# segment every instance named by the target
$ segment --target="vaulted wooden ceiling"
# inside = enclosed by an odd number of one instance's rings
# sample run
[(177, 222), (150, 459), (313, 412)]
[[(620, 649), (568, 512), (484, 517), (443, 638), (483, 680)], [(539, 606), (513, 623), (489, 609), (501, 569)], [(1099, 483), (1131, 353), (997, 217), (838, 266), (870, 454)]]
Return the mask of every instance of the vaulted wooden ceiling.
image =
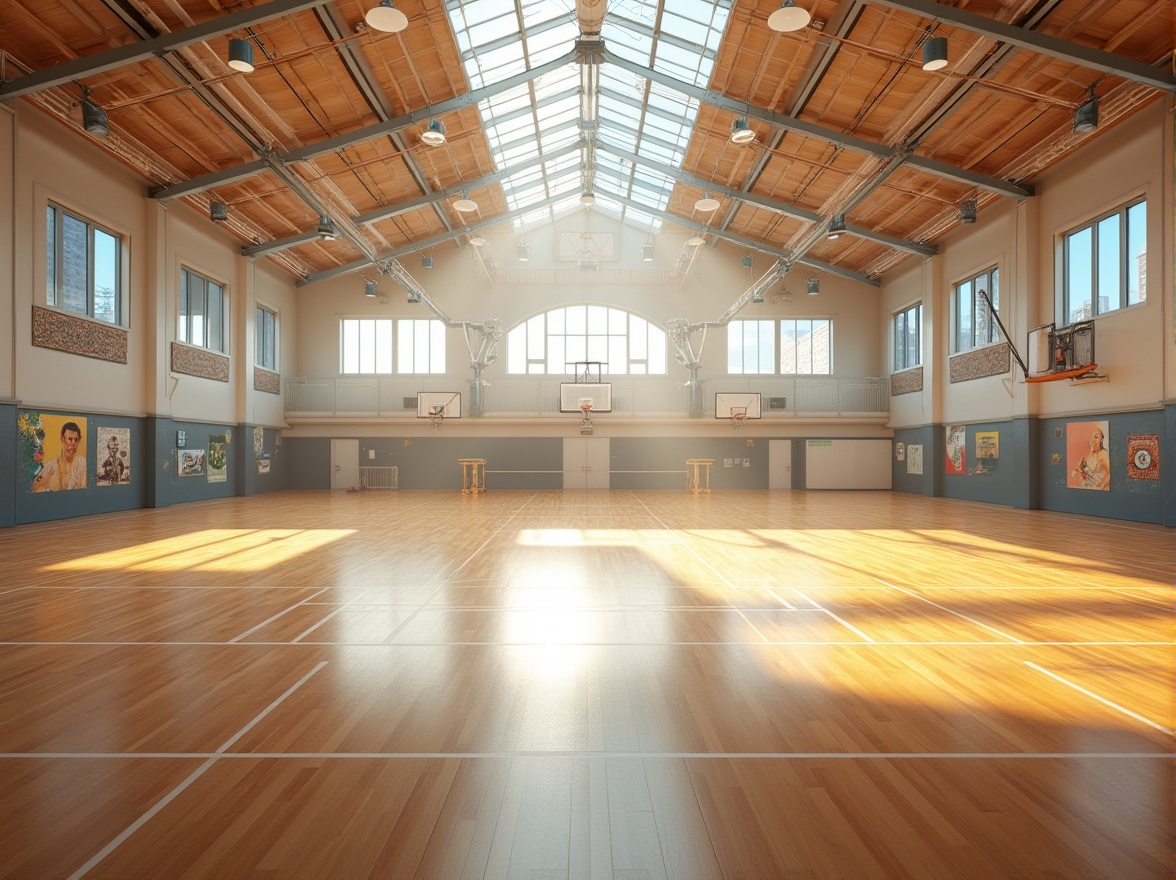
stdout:
[[(960, 205), (1029, 197), (1035, 174), (1175, 87), (1171, 7), (1153, 0), (869, 0), (797, 0), (812, 18), (802, 30), (781, 34), (767, 25), (775, 0), (577, 0), (553, 0), (541, 15), (537, 0), (395, 0), (409, 24), (399, 33), (381, 33), (364, 25), (364, 14), (377, 0), (38, 0), (1, 0), (0, 5), (0, 99), (27, 100), (142, 173), (154, 198), (185, 200), (207, 217), (210, 201), (223, 202), (246, 253), (267, 254), (303, 281), (315, 281), (463, 237), (484, 226), (524, 228), (578, 204), (580, 192), (594, 189), (599, 209), (647, 229), (667, 221), (823, 271), (871, 281), (912, 253), (932, 253), (937, 238), (960, 223)], [(535, 122), (537, 146), (529, 168), (505, 168), (502, 107), (521, 99)], [(666, 116), (666, 94), (690, 107), (679, 148), (649, 133)], [(562, 140), (544, 129), (545, 107), (571, 107), (579, 122)], [(226, 66), (230, 38), (253, 44), (256, 70), (246, 75)], [(949, 62), (941, 71), (922, 69), (922, 45), (931, 37), (946, 37)], [(108, 136), (83, 131), (81, 105), (85, 94), (109, 116)], [(1094, 93), (1099, 99), (1100, 126), (1091, 133), (1074, 132), (1075, 111)], [(430, 148), (420, 138), (433, 117), (445, 124), (448, 143)], [(743, 117), (755, 133), (752, 143), (731, 143), (732, 124)], [(826, 231), (835, 215), (844, 215), (849, 234), (831, 240)], [(476, 214), (459, 214), (452, 203), (464, 194), (478, 202)], [(315, 233), (323, 214), (339, 229), (333, 241)], [(718, 210), (701, 215), (694, 203), (706, 194), (720, 201)], [(499, 59), (508, 82), (492, 82), (490, 58)], [(697, 82), (684, 82), (678, 67), (693, 60)]]

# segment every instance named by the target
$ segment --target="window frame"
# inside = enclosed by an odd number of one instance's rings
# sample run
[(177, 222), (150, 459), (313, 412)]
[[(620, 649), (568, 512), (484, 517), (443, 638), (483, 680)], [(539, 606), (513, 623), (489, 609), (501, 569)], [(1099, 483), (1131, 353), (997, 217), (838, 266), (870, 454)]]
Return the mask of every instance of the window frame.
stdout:
[[(391, 318), (353, 317), (339, 317), (339, 374), (343, 376), (374, 375), (390, 376), (394, 374), (395, 362), (394, 354), (395, 320)], [(347, 326), (354, 322), (357, 337), (363, 333), (365, 325), (371, 324), (371, 343), (373, 347), (371, 358), (372, 369), (363, 369), (364, 352), (361, 348), (356, 354), (357, 370), (347, 370)], [(384, 340), (377, 338), (379, 330), (386, 325), (387, 353), (382, 352), (379, 347)], [(357, 339), (357, 345), (364, 346), (364, 340)], [(385, 363), (387, 368), (380, 369)]]
[[(773, 318), (759, 319), (733, 319), (727, 323), (727, 375), (775, 375), (779, 373), (778, 343), (779, 331), (778, 320)], [(741, 354), (741, 364), (735, 364), (736, 349), (734, 345), (738, 341)], [(771, 347), (771, 351), (763, 351), (765, 343)]]
[[(892, 372), (897, 372), (922, 366), (923, 332), (923, 300), (893, 313), (891, 322), (892, 340)], [(909, 343), (909, 325), (913, 312), (918, 324), (916, 347), (912, 353)]]
[[(44, 249), (45, 303), (50, 308), (112, 326), (127, 328), (126, 310), (129, 236), (111, 225), (94, 219), (92, 215), (64, 204), (61, 200), (47, 197), (45, 203)], [(66, 218), (84, 225), (86, 238), (85, 271), (86, 306), (84, 311), (69, 307), (66, 300), (64, 253)], [(96, 265), (96, 233), (100, 233), (113, 241), (115, 249), (113, 267), (109, 268), (115, 287), (111, 293), (113, 320), (98, 313), (98, 284)], [(53, 231), (50, 235), (50, 216), (53, 216)]]
[[(596, 303), (571, 303), (550, 308), (521, 320), (507, 332), (506, 375), (573, 375), (575, 362), (601, 362), (603, 376), (667, 376), (671, 342), (665, 328), (635, 312), (615, 306)], [(623, 360), (623, 370), (616, 370), (613, 365), (615, 360)], [(619, 331), (617, 322), (624, 319), (624, 332)], [(583, 310), (582, 314), (571, 315), (570, 310)]]
[[(1147, 194), (1142, 193), (1124, 200), (1111, 209), (1100, 211), (1082, 222), (1066, 229), (1058, 234), (1058, 263), (1060, 324), (1065, 325), (1092, 319), (1147, 303), (1146, 279), (1147, 251)], [(1115, 238), (1118, 266), (1114, 276), (1118, 287), (1116, 303), (1104, 309), (1099, 306), (1103, 298), (1103, 283), (1099, 237), (1102, 225), (1113, 218), (1118, 220)], [(1089, 231), (1091, 238), (1089, 249), (1089, 304), (1075, 311), (1071, 302), (1071, 290), (1073, 286), (1071, 259), (1073, 239)], [(1131, 289), (1131, 274), (1132, 258), (1129, 251), (1132, 240), (1132, 210), (1139, 208), (1143, 227), (1138, 239), (1141, 243), (1144, 271), (1135, 290)]]
[[(262, 303), (255, 301), (254, 365), (260, 368), (274, 372), (278, 372), (280, 367), (279, 360), (280, 349), (279, 342), (279, 316), (277, 311)], [(269, 338), (267, 347), (265, 336), (267, 318), (269, 326)]]
[[(227, 356), (229, 352), (230, 296), (228, 284), (202, 271), (197, 270), (182, 262), (180, 267), (177, 303), (177, 340), (183, 344)], [(198, 317), (191, 309), (191, 288), (185, 282), (185, 275), (194, 277), (203, 282), (202, 312), (198, 315), (204, 318), (204, 342), (194, 341), (195, 330), (194, 317)], [(209, 290), (214, 286), (220, 290), (219, 315), (219, 346), (211, 345), (211, 335), (209, 331), (212, 325)]]
[[(395, 321), (393, 353), (397, 373), (403, 375), (444, 375), (446, 371), (447, 348), (446, 343), (446, 327), (443, 321), (435, 318), (400, 318)], [(422, 370), (422, 354), (419, 350), (423, 342), (427, 349), (423, 355), (424, 363), (428, 368)], [(410, 369), (406, 369), (406, 359), (409, 363)], [(435, 350), (439, 343), (440, 351)]]
[[(833, 319), (826, 317), (800, 317), (796, 318), (778, 318), (777, 336), (779, 347), (779, 354), (777, 360), (778, 374), (782, 376), (834, 376), (833, 335)], [(814, 366), (814, 351), (811, 340), (815, 337), (817, 330), (813, 325), (817, 322), (823, 322), (828, 328), (828, 351), (827, 372), (817, 372), (814, 368), (807, 371), (794, 371), (784, 372), (783, 363), (785, 351), (784, 338), (785, 324), (790, 323), (794, 325), (799, 322), (810, 322), (810, 330), (807, 335), (810, 341), (809, 346), (809, 358), (810, 366)], [(796, 362), (798, 368), (801, 361), (798, 350)]]
[[(998, 322), (990, 317), (987, 329), (987, 339), (979, 340), (977, 316), (981, 308), (988, 308), (978, 294), (982, 288), (991, 298), (995, 315), (999, 317), (1001, 305), (1000, 286), (1000, 265), (998, 261), (981, 270), (972, 272), (951, 284), (951, 296), (952, 334), (951, 341), (953, 354), (961, 354), (1004, 342)], [(968, 345), (963, 344), (961, 323), (962, 319), (961, 299), (964, 287), (970, 285), (971, 289), (968, 293), (968, 313), (971, 317)]]

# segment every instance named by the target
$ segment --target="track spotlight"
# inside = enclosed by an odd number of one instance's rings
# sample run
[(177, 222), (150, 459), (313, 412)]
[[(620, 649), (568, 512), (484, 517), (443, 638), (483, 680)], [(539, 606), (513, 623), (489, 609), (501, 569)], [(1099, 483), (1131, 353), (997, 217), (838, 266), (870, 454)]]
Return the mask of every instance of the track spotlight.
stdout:
[(217, 200), (211, 200), (209, 206), (210, 219), (214, 222), (226, 222), (228, 219), (227, 207), (225, 203)]
[(810, 12), (801, 7), (796, 6), (793, 0), (784, 0), (780, 8), (769, 15), (768, 24), (771, 29), (780, 32), (792, 32), (800, 30), (807, 26), (811, 20)]
[(704, 192), (704, 196), (695, 203), (694, 207), (696, 211), (703, 213), (709, 213), (717, 210), (720, 206), (720, 201), (709, 196), (709, 192)]
[(582, 193), (580, 198), (580, 202), (584, 207), (589, 207), (595, 204), (595, 197), (593, 192), (589, 190)]
[(434, 147), (446, 144), (446, 130), (444, 124), (439, 120), (431, 118), (425, 131), (421, 136), (421, 141), (428, 146)]
[(404, 30), (408, 24), (407, 16), (395, 8), (392, 0), (383, 0), (378, 5), (368, 10), (364, 17), (368, 25), (375, 30), (388, 33), (394, 33)]
[(652, 241), (645, 243), (642, 247), (642, 256), (643, 262), (651, 262), (654, 260), (655, 252), (655, 246)]
[(83, 97), (81, 106), (82, 110), (83, 126), (86, 132), (98, 136), (109, 136), (109, 126), (108, 117), (105, 111), (89, 98), (89, 89), (83, 86)]
[(962, 224), (975, 224), (977, 217), (977, 204), (975, 200), (966, 200), (961, 203), (959, 211), (959, 219)]
[(334, 222), (327, 216), (323, 215), (319, 217), (316, 232), (321, 240), (328, 241), (333, 241), (336, 237), (336, 230)]
[(730, 142), (737, 144), (745, 144), (753, 142), (756, 138), (755, 132), (750, 127), (746, 118), (741, 117), (734, 120), (732, 124), (732, 132), (730, 136)]
[(229, 40), (229, 51), (228, 66), (243, 73), (252, 73), (255, 69), (252, 43), (244, 39), (234, 38)]
[(421, 262), (422, 268), (426, 269), (430, 269), (434, 267), (434, 258), (430, 255), (426, 254), (421, 256)]
[(827, 234), (827, 238), (831, 240), (841, 237), (846, 231), (845, 215), (842, 213), (834, 215), (828, 228)]
[(519, 262), (527, 262), (529, 261), (531, 249), (529, 243), (523, 242), (519, 242), (516, 246), (517, 258)]
[(453, 209), (461, 213), (469, 213), (477, 211), (478, 207), (477, 203), (468, 197), (468, 194), (463, 193), (462, 197), (453, 202)]
[(750, 253), (742, 257), (740, 261), (741, 267), (746, 268), (751, 268), (753, 264), (753, 257)]
[(808, 295), (818, 295), (820, 292), (820, 283), (818, 278), (810, 278), (807, 282), (807, 291)]
[(1075, 112), (1073, 127), (1074, 133), (1088, 133), (1096, 130), (1099, 123), (1099, 98), (1095, 95), (1093, 85), (1089, 90), (1089, 95), (1087, 99)]
[(378, 291), (378, 286), (376, 280), (365, 280), (364, 295), (368, 298), (376, 298)]
[(940, 70), (948, 65), (948, 52), (947, 39), (943, 37), (933, 37), (926, 40), (923, 44), (923, 58), (922, 69), (926, 71)]

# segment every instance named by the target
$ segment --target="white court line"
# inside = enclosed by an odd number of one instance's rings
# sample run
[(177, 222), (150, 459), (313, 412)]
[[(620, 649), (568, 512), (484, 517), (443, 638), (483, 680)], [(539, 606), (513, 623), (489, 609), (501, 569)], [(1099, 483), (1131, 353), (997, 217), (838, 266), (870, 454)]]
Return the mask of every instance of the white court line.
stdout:
[(7, 594), (35, 588), (35, 585), (24, 585), (26, 586), (17, 587), (6, 590), (0, 591), (0, 595), (5, 595)]
[(1020, 639), (981, 622), (969, 616), (953, 610), (923, 597), (908, 589), (882, 581), (885, 585), (905, 593), (910, 596), (963, 619), (975, 625), (993, 632), (1018, 644), (1028, 644)]
[(1174, 733), (1173, 729), (1164, 726), (1136, 713), (1074, 683), (1030, 661), (1024, 661), (1026, 665), (1087, 696), (1115, 710), (1166, 734), (1170, 736)]
[(327, 591), (329, 587), (324, 588), (313, 594), (306, 599), (275, 614), (269, 618), (230, 640), (230, 644), (235, 643), (257, 631), (286, 614), (302, 605), (307, 604), (310, 600)]
[(1174, 602), (1168, 600), (1151, 598), (1151, 597), (1137, 595), (1126, 590), (1111, 588), (1113, 592), (1133, 598), (1146, 605), (1164, 608), (1170, 608)]
[[(525, 645), (549, 645), (549, 642), (482, 642), (462, 641), (389, 643), (385, 641), (373, 642), (331, 641), (303, 641), (295, 645), (286, 641), (225, 642), (220, 641), (0, 641), (2, 647), (218, 647), (233, 646), (242, 647), (383, 647), (390, 648), (493, 645), (505, 647)], [(779, 640), (765, 642), (774, 646), (809, 646), (820, 645), (870, 647), (1015, 647), (1019, 648), (1046, 647), (1159, 647), (1169, 649), (1173, 646), (1171, 641), (1024, 641), (1018, 642), (998, 641), (946, 641), (872, 640), (868, 642), (831, 640), (825, 641), (805, 641)], [(738, 641), (716, 642), (676, 641), (635, 642), (567, 642), (560, 645), (573, 646), (619, 646), (652, 647), (682, 645), (763, 645), (763, 641)], [(824, 611), (820, 608), (798, 609), (798, 611)]]
[(75, 880), (82, 877), (118, 847), (123, 842), (170, 803), (207, 771), (217, 760), (223, 757), (223, 753), (261, 721), (276, 707), (327, 664), (327, 661), (322, 661), (276, 699), (244, 727), (212, 753), (205, 762), (176, 787), (102, 849), (70, 876), (69, 880)]
[(794, 588), (790, 588), (813, 606), (814, 609), (822, 611), (853, 632), (869, 643), (876, 643), (876, 640), (847, 622), (836, 614), (817, 603), (798, 589)]

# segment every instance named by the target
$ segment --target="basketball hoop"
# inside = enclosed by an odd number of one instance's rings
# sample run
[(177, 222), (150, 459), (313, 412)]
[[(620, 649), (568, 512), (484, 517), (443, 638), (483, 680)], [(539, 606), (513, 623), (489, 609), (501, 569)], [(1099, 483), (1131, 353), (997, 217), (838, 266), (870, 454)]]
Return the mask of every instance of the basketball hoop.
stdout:
[(439, 429), (443, 423), (445, 405), (430, 405), (427, 415), (428, 426), (433, 429)]
[(745, 405), (741, 407), (730, 407), (730, 417), (733, 430), (745, 427), (748, 417), (748, 409)]
[(591, 398), (581, 398), (579, 408), (582, 414), (582, 420), (581, 427), (586, 428), (592, 428), (591, 414), (593, 407), (593, 402)]

